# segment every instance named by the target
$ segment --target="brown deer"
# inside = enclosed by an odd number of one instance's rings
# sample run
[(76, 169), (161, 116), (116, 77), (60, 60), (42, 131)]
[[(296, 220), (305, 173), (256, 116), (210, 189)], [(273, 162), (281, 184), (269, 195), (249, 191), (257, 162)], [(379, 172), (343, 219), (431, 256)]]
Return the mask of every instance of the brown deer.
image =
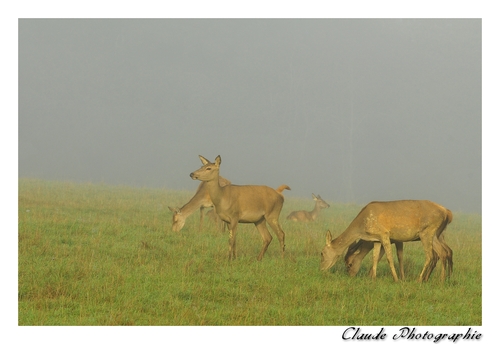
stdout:
[(320, 195), (315, 196), (313, 193), (312, 197), (315, 202), (315, 208), (311, 211), (304, 211), (306, 210), (293, 211), (288, 215), (286, 219), (297, 222), (306, 222), (315, 221), (321, 209), (325, 209), (331, 206), (323, 200)]
[[(435, 240), (437, 245), (433, 245), (434, 237), (438, 238), (442, 233), (451, 219), (451, 211), (431, 201), (406, 200), (386, 202), (372, 202), (364, 207), (344, 232), (334, 239), (328, 230), (326, 236), (326, 244), (322, 251), (320, 267), (321, 270), (329, 270), (348, 247), (356, 241), (360, 239), (367, 241), (379, 242), (374, 245), (374, 257), (378, 257), (380, 253), (380, 246), (384, 248), (394, 280), (398, 281), (392, 255), (391, 240), (400, 242), (404, 242), (420, 240), (423, 246), (426, 257), (423, 269), (419, 276), (418, 281), (426, 281), (435, 266), (438, 256), (446, 259), (446, 250), (439, 240)], [(437, 252), (432, 248), (437, 246)]]
[[(360, 240), (350, 245), (344, 259), (348, 273), (351, 277), (357, 274), (361, 266), (362, 261), (367, 254), (374, 248), (375, 242)], [(443, 234), (438, 239), (434, 238), (433, 243), (433, 249), (437, 256), (436, 258), (442, 259), (442, 262), (448, 274), (451, 275), (453, 264), (452, 256), (453, 252), (445, 243)], [(392, 241), (390, 242), (395, 244), (399, 264), (399, 268), (401, 279), (405, 280), (403, 261), (403, 242)], [(380, 262), (385, 252), (384, 248), (381, 246), (379, 256), (377, 258), (374, 251), (374, 254), (372, 267), (369, 274), (372, 278), (376, 277), (377, 262)], [(434, 267), (427, 272), (428, 278)], [(441, 242), (437, 244), (436, 239)], [(433, 264), (435, 267), (435, 262)]]
[[(177, 207), (167, 207), (173, 212), (172, 221), (172, 230), (176, 232), (180, 231), (184, 227), (186, 219), (199, 208), (200, 212), (200, 222), (199, 227), (200, 231), (202, 228), (204, 217), (204, 209), (207, 208), (213, 207), (213, 204), (208, 192), (207, 186), (205, 182), (201, 182), (196, 191), (195, 195), (184, 205), (180, 209)], [(223, 186), (230, 184), (231, 182), (223, 177), (219, 177), (219, 183)]]
[(284, 201), (282, 191), (285, 189), (291, 190), (287, 185), (282, 185), (275, 190), (267, 186), (259, 185), (236, 185), (230, 184), (225, 186), (221, 186), (218, 181), (219, 172), (221, 161), (221, 157), (217, 156), (214, 164), (200, 155), (199, 157), (204, 166), (190, 174), (192, 179), (206, 182), (208, 191), (216, 212), (224, 222), (228, 223), (229, 231), (229, 259), (236, 259), (235, 243), (236, 235), (236, 231), (238, 223), (254, 223), (260, 234), (263, 240), (262, 250), (256, 259), (260, 261), (265, 253), (272, 239), (272, 238), (266, 225), (266, 221), (278, 237), (281, 246), (282, 256), (284, 256), (285, 246), (285, 235), (279, 222), (279, 217)]

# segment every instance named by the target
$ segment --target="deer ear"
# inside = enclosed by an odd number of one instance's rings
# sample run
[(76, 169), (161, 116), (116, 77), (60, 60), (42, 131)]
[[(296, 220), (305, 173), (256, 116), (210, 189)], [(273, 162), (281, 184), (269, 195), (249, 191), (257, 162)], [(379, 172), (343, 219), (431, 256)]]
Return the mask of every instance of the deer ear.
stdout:
[(180, 213), (180, 209), (176, 207), (174, 208), (173, 208), (169, 206), (167, 207), (174, 213)]
[(317, 200), (317, 198), (312, 192), (312, 196), (313, 200)]
[(199, 156), (200, 160), (202, 161), (203, 165), (209, 164), (211, 162), (202, 156), (200, 154)]
[(221, 159), (220, 155), (218, 155), (215, 160), (215, 163), (218, 167), (221, 163)]
[(330, 246), (332, 240), (332, 236), (329, 230), (328, 230), (326, 234), (326, 245)]

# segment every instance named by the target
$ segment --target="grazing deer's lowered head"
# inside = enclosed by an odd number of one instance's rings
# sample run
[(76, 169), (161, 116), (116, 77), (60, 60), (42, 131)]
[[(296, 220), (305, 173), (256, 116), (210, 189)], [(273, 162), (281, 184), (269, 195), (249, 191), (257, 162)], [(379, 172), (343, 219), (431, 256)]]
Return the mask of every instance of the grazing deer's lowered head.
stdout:
[(181, 210), (177, 207), (174, 208), (169, 206), (168, 208), (172, 211), (173, 215), (172, 216), (172, 231), (177, 232), (181, 230), (184, 226), (187, 216), (183, 216)]

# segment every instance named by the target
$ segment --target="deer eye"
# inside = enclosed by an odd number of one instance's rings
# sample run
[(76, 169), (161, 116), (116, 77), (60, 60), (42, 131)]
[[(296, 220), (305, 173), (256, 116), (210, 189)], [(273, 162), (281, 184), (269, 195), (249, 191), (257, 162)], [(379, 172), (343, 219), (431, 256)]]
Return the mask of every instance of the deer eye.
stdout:
[(209, 167), (207, 168), (205, 169), (207, 170), (211, 170), (211, 168)]

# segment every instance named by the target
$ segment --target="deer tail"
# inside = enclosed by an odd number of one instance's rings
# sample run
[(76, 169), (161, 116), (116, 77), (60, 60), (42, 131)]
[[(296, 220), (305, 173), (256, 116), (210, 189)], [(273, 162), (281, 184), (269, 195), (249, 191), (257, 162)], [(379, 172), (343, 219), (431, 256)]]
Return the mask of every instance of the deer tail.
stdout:
[(447, 218), (448, 224), (452, 222), (453, 217), (452, 212), (448, 209), (446, 209), (447, 213)]
[(282, 193), (285, 189), (290, 190), (292, 189), (287, 185), (284, 184), (280, 186), (276, 189), (277, 192)]

